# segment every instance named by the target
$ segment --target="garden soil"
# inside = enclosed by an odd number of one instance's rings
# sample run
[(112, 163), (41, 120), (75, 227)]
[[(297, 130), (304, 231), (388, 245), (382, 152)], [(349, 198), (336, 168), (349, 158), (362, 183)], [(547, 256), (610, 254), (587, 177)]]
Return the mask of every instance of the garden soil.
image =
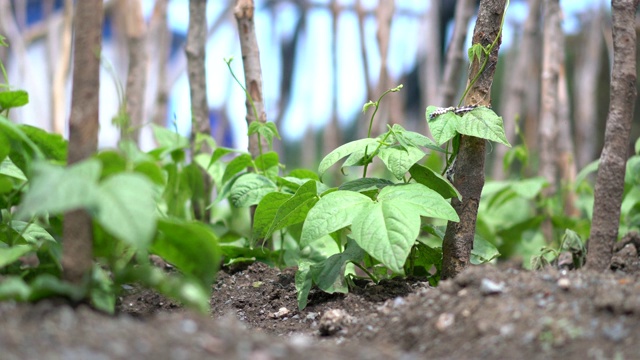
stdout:
[(298, 311), (293, 269), (282, 271), (257, 263), (242, 269), (222, 269), (213, 288), (210, 314), (206, 316), (193, 313), (155, 293), (128, 286), (118, 301), (118, 315), (110, 316), (81, 305), (73, 308), (61, 302), (49, 300), (34, 304), (0, 303), (0, 359), (251, 359), (256, 360), (279, 359), (596, 359), (640, 359), (640, 263), (636, 244), (628, 243), (616, 252), (611, 271), (604, 273), (564, 270), (552, 267), (536, 272), (522, 270), (513, 264), (473, 266), (453, 280), (443, 281), (435, 288), (417, 279), (384, 281), (379, 284), (363, 283), (349, 294), (326, 294), (312, 289), (307, 308)]

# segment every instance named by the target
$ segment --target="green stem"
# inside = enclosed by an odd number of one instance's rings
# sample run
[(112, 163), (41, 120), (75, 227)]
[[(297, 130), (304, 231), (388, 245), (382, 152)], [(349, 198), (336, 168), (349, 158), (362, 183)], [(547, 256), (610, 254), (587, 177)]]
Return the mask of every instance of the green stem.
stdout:
[[(226, 63), (232, 76), (236, 82), (242, 89), (245, 93), (246, 97), (251, 105), (254, 115), (255, 121), (259, 121), (259, 118), (256, 106), (249, 92), (236, 76), (232, 69), (230, 65), (234, 58), (229, 59), (225, 59), (225, 63)], [(261, 141), (261, 137), (259, 133), (257, 133), (258, 145), (258, 151), (260, 156), (263, 154)]]
[[(366, 178), (368, 166), (374, 155), (372, 155), (368, 156), (366, 152), (367, 152), (368, 146), (365, 150), (365, 157), (364, 159), (365, 163), (363, 173), (363, 178)], [(391, 132), (387, 132), (385, 136), (380, 140), (379, 144), (376, 148), (371, 154), (376, 154), (383, 144), (385, 144), (386, 139), (390, 136)]]
[(484, 71), (488, 62), (490, 54), (492, 52), (501, 36), (502, 28), (503, 30), (507, 10), (509, 5), (509, 0), (507, 0), (505, 6), (502, 19), (500, 28), (498, 33), (496, 37), (488, 49), (483, 49), (485, 54), (483, 63), (480, 69), (476, 75), (469, 84), (465, 90), (457, 106), (461, 106), (466, 96), (470, 90), (475, 84), (480, 76)]
[(350, 262), (352, 263), (359, 268), (368, 275), (371, 280), (373, 280), (376, 285), (379, 281), (379, 279), (360, 264), (358, 262), (352, 261)]

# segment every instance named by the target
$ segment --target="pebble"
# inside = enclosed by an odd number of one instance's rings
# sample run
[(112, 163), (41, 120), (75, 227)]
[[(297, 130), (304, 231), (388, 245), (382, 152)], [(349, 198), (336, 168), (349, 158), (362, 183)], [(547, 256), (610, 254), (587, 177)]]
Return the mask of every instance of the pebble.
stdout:
[(451, 313), (442, 313), (438, 318), (437, 322), (436, 323), (436, 329), (442, 332), (444, 331), (453, 325), (455, 321), (455, 315)]
[(559, 287), (564, 290), (569, 290), (571, 283), (569, 279), (564, 277), (559, 279), (558, 279), (557, 283), (558, 287)]
[(480, 289), (481, 294), (484, 295), (491, 295), (503, 293), (505, 289), (505, 285), (503, 282), (497, 283), (489, 279), (485, 278), (483, 278), (481, 282)]

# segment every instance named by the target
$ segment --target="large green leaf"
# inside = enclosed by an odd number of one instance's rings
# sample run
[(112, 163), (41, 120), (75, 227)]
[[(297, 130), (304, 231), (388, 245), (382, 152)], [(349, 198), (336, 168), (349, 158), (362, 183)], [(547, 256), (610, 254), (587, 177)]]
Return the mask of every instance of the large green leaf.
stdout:
[(0, 91), (0, 109), (4, 110), (23, 106), (29, 103), (29, 95), (26, 91), (22, 90), (17, 90), (13, 91)]
[(185, 137), (181, 135), (162, 126), (151, 124), (153, 133), (156, 140), (160, 148), (163, 148), (164, 152), (171, 152), (175, 150), (181, 149), (185, 149), (189, 148), (189, 140)]
[(356, 192), (339, 190), (330, 193), (322, 197), (309, 212), (303, 226), (301, 241), (301, 248), (307, 245), (311, 242), (323, 236), (350, 225), (357, 214), (373, 202), (370, 198), (362, 194)]
[(194, 277), (207, 286), (212, 283), (217, 272), (221, 256), (217, 238), (213, 231), (203, 223), (187, 222), (175, 219), (160, 219), (158, 223), (158, 235), (151, 245), (151, 251), (177, 267), (185, 275)]
[(26, 181), (27, 179), (24, 173), (15, 165), (11, 159), (7, 157), (0, 164), (0, 174), (8, 176), (19, 180)]
[(500, 143), (510, 147), (511, 146), (506, 137), (502, 118), (498, 116), (491, 109), (484, 107), (479, 107), (464, 114), (458, 123), (456, 129), (458, 133), (471, 136), (482, 138)]
[(55, 239), (43, 228), (37, 224), (14, 220), (10, 223), (13, 230), (20, 234), (22, 238), (26, 243), (40, 245), (45, 242), (55, 242)]
[(30, 252), (34, 250), (33, 246), (29, 245), (17, 245), (9, 247), (0, 247), (0, 268), (4, 267), (16, 261), (21, 257)]
[(398, 179), (402, 179), (411, 166), (417, 162), (425, 156), (425, 153), (417, 147), (410, 146), (405, 149), (398, 145), (386, 147), (381, 148), (378, 156), (393, 175)]
[(431, 133), (437, 145), (441, 145), (443, 144), (452, 138), (457, 134), (457, 128), (460, 118), (452, 112), (450, 112), (431, 118), (430, 115), (438, 108), (434, 106), (428, 106), (426, 113), (427, 122)]
[(60, 134), (50, 133), (42, 129), (24, 124), (19, 126), (20, 130), (32, 141), (37, 145), (47, 159), (55, 160), (60, 163), (66, 163), (68, 143)]
[(254, 214), (253, 229), (253, 234), (254, 238), (266, 238), (269, 230), (271, 228), (277, 213), (280, 206), (293, 196), (293, 195), (277, 192), (273, 192), (264, 196), (258, 205)]
[(155, 229), (157, 216), (153, 185), (147, 178), (142, 175), (133, 173), (123, 173), (112, 176), (100, 184), (99, 209), (96, 219), (103, 227), (108, 232), (131, 245), (138, 247), (145, 247), (151, 242)]
[(4, 278), (2, 282), (0, 282), (0, 300), (9, 300), (26, 301), (29, 297), (31, 290), (28, 284), (21, 278), (17, 276), (9, 276)]
[(279, 163), (279, 157), (277, 153), (273, 151), (270, 151), (256, 157), (254, 162), (257, 168), (262, 171), (265, 171), (273, 167), (277, 167)]
[(237, 207), (246, 207), (258, 204), (265, 195), (274, 191), (276, 191), (277, 187), (271, 180), (264, 176), (253, 173), (248, 173), (239, 177), (234, 183), (230, 191), (230, 200), (233, 205)]
[(45, 163), (38, 163), (34, 165), (33, 174), (29, 190), (25, 196), (17, 214), (17, 218), (27, 218), (34, 214), (41, 214), (47, 212), (54, 214), (59, 214), (73, 209), (84, 208), (94, 212), (97, 208), (99, 192), (97, 183), (101, 170), (101, 165), (98, 160), (90, 159), (67, 168), (52, 165)]
[(394, 132), (396, 138), (399, 142), (403, 141), (408, 143), (414, 146), (420, 146), (428, 148), (432, 150), (440, 152), (444, 152), (444, 150), (436, 145), (432, 140), (425, 136), (417, 132), (407, 131), (398, 124), (394, 124), (392, 128)]
[(381, 189), (387, 186), (395, 184), (391, 181), (386, 179), (376, 178), (359, 178), (345, 183), (340, 186), (338, 190), (345, 190), (357, 192), (362, 192), (377, 189)]
[(378, 202), (394, 201), (414, 208), (417, 213), (421, 216), (436, 218), (453, 221), (459, 221), (459, 217), (451, 205), (439, 194), (433, 190), (421, 184), (415, 183), (409, 184), (401, 184), (393, 186), (388, 186), (383, 189), (378, 196)]
[(427, 167), (417, 164), (415, 164), (408, 170), (414, 180), (419, 183), (426, 186), (440, 194), (443, 198), (448, 199), (454, 197), (461, 198), (460, 194), (454, 186), (445, 178), (443, 176)]
[(237, 174), (244, 170), (252, 164), (252, 157), (248, 154), (244, 153), (239, 155), (232, 160), (228, 163), (222, 178), (222, 184), (225, 184)]
[[(297, 294), (297, 298), (298, 306), (299, 310), (303, 310), (306, 306), (308, 301), (308, 295), (311, 289), (312, 285), (312, 280), (311, 269), (310, 269), (312, 262), (308, 261), (302, 261), (298, 263), (298, 269), (295, 275), (295, 285)], [(0, 296), (2, 296), (2, 288), (0, 285)]]
[(272, 224), (267, 233), (266, 237), (270, 236), (273, 232), (297, 223), (303, 222), (311, 208), (316, 204), (319, 199), (317, 194), (316, 181), (314, 180), (310, 180), (300, 187), (294, 196), (284, 202), (277, 211)]
[(344, 275), (346, 267), (349, 262), (359, 262), (363, 260), (365, 253), (354, 240), (349, 239), (345, 248), (345, 251), (331, 256), (320, 263), (311, 265), (311, 274), (313, 280), (319, 288), (328, 293), (348, 293), (348, 287), (344, 279)]
[(329, 168), (339, 161), (341, 159), (349, 155), (358, 151), (364, 152), (365, 148), (369, 147), (369, 153), (373, 151), (378, 145), (378, 139), (366, 138), (347, 143), (337, 148), (324, 157), (320, 164), (318, 169), (318, 173), (322, 176), (326, 171)]
[(366, 208), (361, 210), (353, 220), (352, 229), (353, 237), (360, 247), (395, 273), (403, 273), (403, 266), (420, 231), (420, 215), (411, 207), (404, 206), (403, 201), (386, 200), (368, 204)]

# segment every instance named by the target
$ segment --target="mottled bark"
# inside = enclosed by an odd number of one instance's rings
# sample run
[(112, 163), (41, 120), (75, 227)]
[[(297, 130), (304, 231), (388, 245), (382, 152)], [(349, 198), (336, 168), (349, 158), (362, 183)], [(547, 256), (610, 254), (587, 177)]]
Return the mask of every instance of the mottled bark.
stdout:
[(611, 82), (609, 113), (606, 125), (604, 146), (600, 158), (600, 163), (596, 179), (594, 209), (590, 237), (588, 245), (587, 268), (603, 271), (607, 269), (610, 263), (614, 244), (617, 240), (620, 216), (620, 209), (623, 193), (626, 162), (628, 155), (628, 144), (636, 97), (636, 42), (635, 15), (638, 5), (638, 0), (612, 0), (613, 35), (614, 57)]
[[(505, 77), (504, 96), (502, 115), (504, 121), (505, 133), (510, 143), (515, 143), (516, 132), (515, 134), (516, 121), (524, 117), (523, 109), (525, 101), (526, 91), (531, 91), (531, 84), (537, 82), (530, 70), (535, 57), (530, 55), (536, 52), (537, 40), (540, 34), (539, 29), (539, 24), (541, 9), (541, 0), (529, 0), (529, 12), (525, 21), (521, 40), (518, 46), (510, 51), (517, 51), (517, 57), (514, 67), (511, 72), (512, 76)], [(494, 179), (499, 180), (504, 179), (505, 175), (503, 163), (503, 160), (508, 148), (503, 146), (497, 146), (495, 149), (495, 160), (493, 166), (492, 175)]]
[(540, 156), (538, 174), (543, 177), (550, 183), (543, 191), (546, 196), (553, 195), (556, 191), (557, 170), (556, 161), (557, 157), (558, 125), (558, 81), (560, 68), (562, 48), (562, 39), (559, 35), (562, 31), (560, 20), (560, 11), (559, 0), (544, 0), (543, 57), (541, 88), (541, 109), (539, 126), (540, 146), (539, 152)]
[[(196, 144), (196, 133), (211, 135), (209, 116), (209, 108), (207, 98), (205, 59), (206, 40), (207, 40), (206, 0), (189, 0), (189, 25), (185, 49), (190, 90), (192, 120), (191, 135), (191, 147), (193, 156), (198, 152), (211, 152), (209, 145), (205, 142), (201, 143), (199, 149)], [(203, 169), (199, 169), (203, 180), (203, 194), (193, 193), (191, 200), (195, 218), (204, 222), (210, 222), (211, 211), (205, 208), (209, 205), (212, 186), (210, 175)]]
[(205, 65), (205, 48), (207, 36), (206, 4), (207, 0), (189, 0), (189, 25), (186, 45), (185, 50), (187, 61), (188, 74), (190, 89), (192, 120), (192, 142), (195, 140), (195, 133), (210, 134), (209, 109), (207, 99), (206, 74)]
[[(246, 107), (247, 111), (246, 120), (248, 125), (255, 121), (266, 122), (267, 120), (264, 103), (262, 85), (262, 74), (259, 49), (256, 36), (254, 18), (255, 5), (253, 0), (236, 0), (234, 11), (238, 26), (245, 79), (245, 86), (254, 103), (257, 113), (257, 118), (248, 98), (246, 101)], [(256, 135), (249, 136), (249, 152), (254, 157), (258, 156), (266, 147), (266, 142), (259, 143)]]
[(463, 73), (463, 65), (466, 59), (465, 45), (468, 23), (475, 10), (475, 0), (459, 0), (456, 6), (454, 27), (451, 41), (447, 49), (445, 66), (444, 67), (444, 75), (441, 84), (441, 88), (436, 105), (445, 107), (457, 105), (454, 102), (459, 89), (460, 80)]
[(366, 86), (366, 99), (369, 100), (373, 99), (373, 90), (370, 78), (370, 68), (369, 59), (367, 53), (366, 45), (365, 28), (365, 11), (362, 5), (362, 0), (357, 0), (356, 2), (355, 9), (358, 19), (359, 43), (362, 60), (364, 77)]
[[(469, 263), (475, 232), (477, 213), (484, 181), (485, 145), (485, 139), (462, 135), (460, 141), (460, 147), (454, 167), (455, 176), (454, 184), (462, 196), (462, 201), (452, 198), (452, 205), (460, 217), (460, 222), (448, 222), (443, 244), (442, 279), (452, 278), (459, 274)], [(475, 58), (471, 64), (469, 75), (469, 82), (482, 72), (464, 100), (464, 105), (480, 105), (489, 106), (491, 102), (491, 87), (498, 59), (498, 53), (501, 42), (500, 31), (506, 0), (481, 0), (473, 37), (473, 44), (480, 44), (484, 47), (489, 46), (497, 39), (496, 44), (490, 54), (485, 69), (481, 68), (482, 62)]]
[[(331, 117), (324, 130), (323, 153), (327, 154), (341, 144), (340, 134), (338, 120), (338, 105), (339, 87), (338, 68), (339, 64), (338, 57), (338, 21), (340, 13), (340, 6), (336, 0), (332, 0), (331, 5), (332, 22), (331, 25), (331, 38), (332, 88), (331, 111)], [(337, 177), (338, 173), (334, 168), (333, 172)]]
[[(169, 93), (168, 78), (167, 74), (168, 70), (167, 66), (170, 50), (171, 34), (168, 28), (168, 21), (167, 12), (168, 0), (157, 0), (149, 24), (149, 37), (151, 53), (151, 59), (156, 59), (152, 64), (152, 74), (156, 74), (156, 84), (151, 96), (154, 100), (150, 102), (153, 106), (152, 121), (155, 125), (165, 126), (167, 118)], [(152, 76), (149, 80), (153, 80)]]
[(126, 107), (130, 122), (121, 129), (121, 139), (131, 139), (137, 143), (139, 142), (140, 130), (144, 122), (144, 109), (145, 91), (148, 63), (148, 50), (146, 40), (146, 26), (143, 16), (141, 0), (128, 0), (126, 4), (126, 31), (129, 56), (129, 61), (126, 85)]
[(598, 90), (598, 80), (602, 63), (602, 53), (603, 41), (602, 28), (603, 18), (602, 11), (591, 12), (587, 21), (582, 22), (584, 31), (584, 37), (580, 44), (585, 44), (579, 50), (576, 61), (575, 92), (574, 98), (575, 106), (577, 161), (578, 167), (582, 168), (595, 159), (597, 142), (596, 141), (598, 130), (597, 122), (598, 106), (597, 96)]
[(51, 86), (52, 106), (52, 128), (55, 133), (61, 134), (65, 134), (65, 122), (66, 124), (65, 111), (66, 97), (65, 84), (69, 73), (71, 60), (72, 30), (73, 13), (74, 9), (73, 0), (64, 0), (64, 16), (62, 22), (62, 33), (60, 34), (61, 42), (57, 50), (58, 56), (53, 73), (53, 77)]
[(420, 67), (420, 79), (425, 89), (422, 101), (424, 105), (449, 106), (444, 104), (435, 104), (434, 102), (438, 99), (439, 87), (441, 79), (441, 55), (442, 51), (439, 42), (434, 39), (440, 39), (440, 34), (439, 1), (431, 1), (425, 20), (425, 26), (427, 30), (425, 36), (430, 41), (426, 41), (425, 56), (424, 62)]
[[(394, 86), (391, 82), (388, 63), (391, 28), (395, 10), (395, 0), (379, 0), (375, 13), (378, 26), (376, 34), (376, 38), (380, 54), (380, 65), (377, 89), (374, 98), (378, 97), (388, 89)], [(389, 99), (380, 103), (377, 115), (374, 125), (374, 130), (371, 136), (375, 136), (386, 131), (390, 113), (390, 106)]]
[(575, 183), (577, 172), (573, 139), (571, 135), (569, 92), (563, 53), (561, 56), (562, 61), (559, 74), (558, 89), (558, 141), (557, 145), (558, 153), (556, 164), (559, 170), (564, 214), (570, 217), (580, 217), (580, 210), (576, 207), (577, 195), (570, 186)]
[[(83, 0), (76, 5), (75, 24), (73, 82), (71, 112), (69, 127), (68, 163), (73, 164), (91, 156), (97, 149), (99, 125), (100, 53), (101, 48), (103, 13), (103, 0)], [(75, 210), (65, 214), (63, 226), (63, 255), (62, 262), (64, 279), (76, 283), (80, 283), (91, 268), (92, 264), (92, 225), (91, 218), (85, 210)]]

